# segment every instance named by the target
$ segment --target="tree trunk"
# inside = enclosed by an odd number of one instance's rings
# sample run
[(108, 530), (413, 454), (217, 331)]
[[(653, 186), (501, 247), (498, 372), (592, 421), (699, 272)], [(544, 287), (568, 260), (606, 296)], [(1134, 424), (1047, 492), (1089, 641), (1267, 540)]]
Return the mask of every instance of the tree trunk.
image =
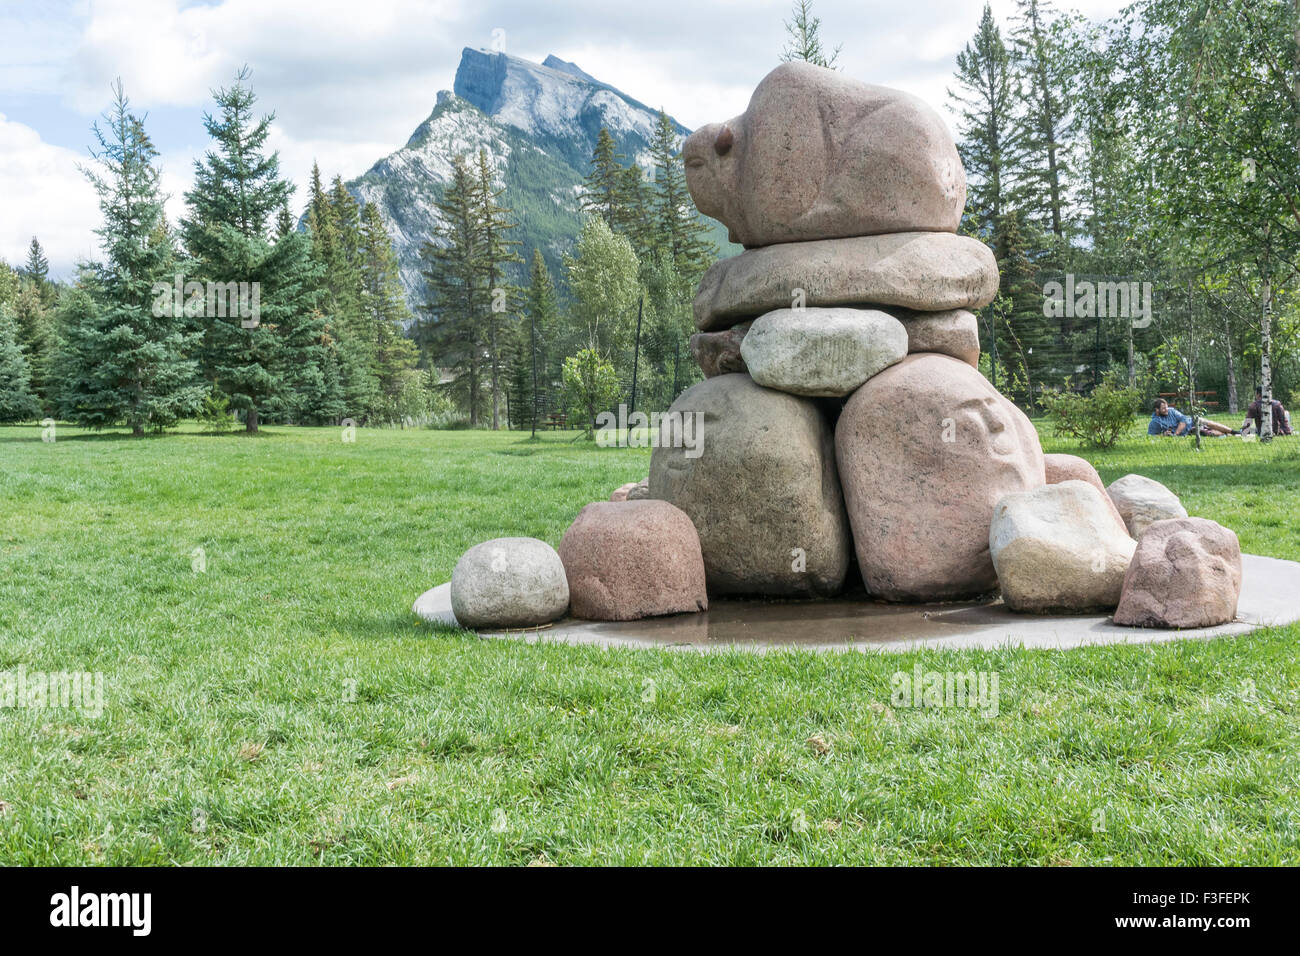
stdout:
[(1273, 437), (1271, 363), (1271, 280), (1266, 273), (1263, 279), (1261, 323), (1261, 382), (1262, 396), (1260, 412), (1260, 441), (1271, 441)]
[(1133, 320), (1131, 318), (1126, 321), (1127, 355), (1128, 383), (1130, 388), (1136, 388), (1136, 383), (1135, 347), (1134, 338)]
[(255, 407), (249, 409), (246, 416), (246, 433), (257, 433), (259, 429), (259, 418), (257, 409)]
[(1227, 387), (1228, 391), (1227, 400), (1229, 414), (1234, 416), (1239, 414), (1239, 403), (1237, 373), (1234, 350), (1234, 343), (1231, 331), (1231, 320), (1225, 315), (1225, 350), (1227, 370)]

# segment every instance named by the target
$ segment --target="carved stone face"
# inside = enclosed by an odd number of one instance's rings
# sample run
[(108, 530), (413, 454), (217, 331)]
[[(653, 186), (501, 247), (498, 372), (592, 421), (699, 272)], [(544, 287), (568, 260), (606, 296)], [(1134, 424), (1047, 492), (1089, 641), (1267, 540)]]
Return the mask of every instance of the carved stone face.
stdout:
[(954, 357), (919, 352), (873, 377), (850, 398), (837, 422), (836, 439), (840, 475), (864, 581), (871, 592), (893, 600), (946, 600), (980, 594), (996, 587), (997, 580), (989, 549), (989, 531), (995, 505), (1006, 494), (1034, 489), (1045, 484), (1044, 460), (1034, 427), (1022, 412), (995, 391), (979, 372)]
[(745, 113), (724, 123), (707, 125), (688, 137), (682, 149), (688, 187), (699, 211), (728, 225), (732, 240), (751, 247), (777, 243), (911, 231), (955, 232), (965, 203), (965, 175), (950, 134), (938, 115), (921, 101), (903, 92), (856, 82), (835, 71), (793, 61), (776, 68), (757, 86)]

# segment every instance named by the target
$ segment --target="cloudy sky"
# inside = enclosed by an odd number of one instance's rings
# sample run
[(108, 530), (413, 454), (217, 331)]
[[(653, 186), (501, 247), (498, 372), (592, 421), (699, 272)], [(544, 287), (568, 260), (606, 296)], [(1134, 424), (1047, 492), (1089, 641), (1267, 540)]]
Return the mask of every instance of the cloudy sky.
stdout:
[[(740, 113), (757, 81), (778, 61), (790, 2), (783, 0), (254, 0), (0, 0), (0, 259), (19, 264), (33, 234), (40, 236), (56, 275), (68, 277), (76, 260), (96, 255), (96, 200), (77, 168), (88, 161), (89, 126), (109, 103), (111, 82), (119, 76), (161, 152), (171, 217), (180, 213), (195, 159), (207, 146), (202, 120), (213, 87), (227, 82), (242, 63), (249, 65), (260, 105), (278, 115), (272, 138), (286, 172), (298, 185), (298, 206), (313, 159), (327, 176), (354, 177), (402, 144), (432, 109), (438, 90), (450, 89), (462, 47), (490, 47), (497, 35), (511, 54), (539, 61), (551, 52), (651, 106), (661, 106), (690, 128)], [(816, 0), (824, 37), (843, 46), (840, 63), (849, 76), (908, 90), (943, 108), (957, 53), (973, 34), (984, 0)], [(1112, 16), (1127, 0), (1057, 0), (1091, 17)], [(994, 13), (1003, 21), (1015, 0), (993, 0)]]

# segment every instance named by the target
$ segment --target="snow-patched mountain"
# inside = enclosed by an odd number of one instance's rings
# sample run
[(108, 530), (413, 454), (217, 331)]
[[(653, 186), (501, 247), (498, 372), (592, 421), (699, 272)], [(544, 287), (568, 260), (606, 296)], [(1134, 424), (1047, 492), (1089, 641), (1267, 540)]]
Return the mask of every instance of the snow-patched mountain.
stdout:
[[(402, 281), (413, 310), (426, 300), (418, 249), (432, 236), (437, 217), (435, 202), (450, 178), (453, 160), (464, 153), (475, 159), (480, 149), (486, 150), (506, 189), (504, 200), (520, 225), (514, 232), (524, 264), (515, 270), (521, 279), (534, 249), (540, 249), (556, 274), (581, 226), (580, 191), (601, 126), (608, 128), (628, 162), (650, 168), (649, 147), (659, 112), (592, 77), (575, 65), (551, 55), (541, 65), (500, 52), (465, 49), (455, 77), (454, 92), (439, 91), (435, 108), (404, 145), (347, 186), (362, 203), (375, 203), (388, 226), (400, 264)], [(682, 137), (690, 132), (674, 121), (674, 130)], [(719, 225), (716, 238), (721, 246), (726, 234)]]

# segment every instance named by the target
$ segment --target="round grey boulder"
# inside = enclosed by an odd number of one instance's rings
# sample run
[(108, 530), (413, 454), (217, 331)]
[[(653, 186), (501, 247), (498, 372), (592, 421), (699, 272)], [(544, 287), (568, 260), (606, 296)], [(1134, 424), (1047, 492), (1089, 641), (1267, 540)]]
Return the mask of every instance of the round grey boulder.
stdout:
[(468, 549), (457, 563), (451, 578), (451, 604), (458, 623), (467, 628), (524, 628), (547, 624), (563, 616), (569, 607), (569, 590), (565, 570), (558, 554), (550, 545), (538, 539), (522, 537), (491, 539)]
[(901, 360), (908, 352), (908, 334), (901, 321), (879, 310), (844, 308), (775, 309), (756, 320), (742, 340), (740, 352), (754, 382), (765, 387), (808, 397), (838, 397), (848, 395), (877, 373)]
[(1137, 474), (1130, 474), (1117, 480), (1107, 487), (1107, 492), (1126, 525), (1131, 536), (1138, 540), (1149, 525), (1157, 521), (1188, 517), (1188, 513), (1176, 495), (1161, 483)]
[(710, 595), (825, 596), (839, 593), (848, 570), (851, 539), (837, 475), (832, 430), (813, 401), (756, 385), (749, 375), (735, 373), (711, 377), (689, 388), (671, 405), (670, 414), (695, 423), (695, 444), (662, 439), (652, 454), (648, 489), (652, 497), (671, 503), (689, 515), (698, 532)]

